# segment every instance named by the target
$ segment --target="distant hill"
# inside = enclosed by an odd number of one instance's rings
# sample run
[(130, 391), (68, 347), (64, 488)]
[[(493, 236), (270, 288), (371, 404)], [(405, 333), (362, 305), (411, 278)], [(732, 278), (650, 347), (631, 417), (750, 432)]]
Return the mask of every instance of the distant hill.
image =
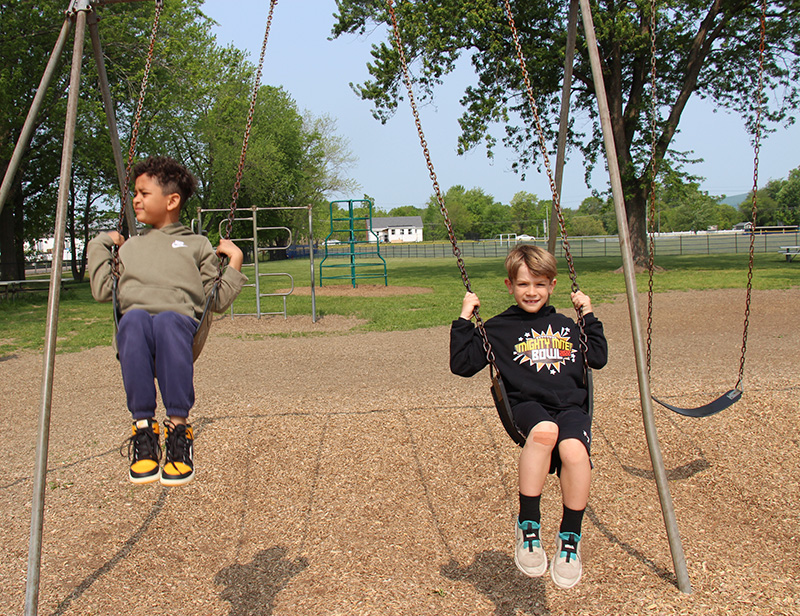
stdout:
[(728, 196), (718, 202), (721, 204), (728, 205), (735, 207), (737, 207), (749, 197), (749, 193), (746, 193), (737, 195)]

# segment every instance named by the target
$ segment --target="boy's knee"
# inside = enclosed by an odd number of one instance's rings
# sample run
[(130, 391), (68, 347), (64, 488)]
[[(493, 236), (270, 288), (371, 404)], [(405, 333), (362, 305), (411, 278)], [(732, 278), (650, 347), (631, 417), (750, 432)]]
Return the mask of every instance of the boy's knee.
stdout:
[(118, 342), (136, 338), (149, 336), (152, 330), (151, 317), (146, 311), (138, 309), (134, 309), (123, 314), (119, 322), (119, 328), (117, 334), (117, 338)]
[(165, 334), (170, 335), (182, 334), (184, 333), (193, 335), (194, 322), (191, 318), (173, 311), (164, 311), (153, 316), (153, 328), (157, 335), (161, 335)]
[(546, 447), (551, 449), (555, 447), (559, 434), (558, 427), (555, 423), (549, 422), (542, 422), (534, 427), (529, 435), (529, 439), (532, 443)]
[(580, 465), (588, 463), (589, 459), (589, 454), (584, 444), (578, 439), (570, 438), (562, 441), (559, 445), (559, 455), (563, 465)]
[(153, 315), (153, 319), (154, 327), (168, 328), (172, 327), (181, 322), (181, 315), (179, 313), (172, 311), (165, 311)]
[(119, 324), (120, 328), (127, 327), (134, 327), (141, 328), (143, 324), (147, 323), (150, 319), (149, 313), (144, 310), (138, 309), (133, 309), (124, 313), (121, 318)]

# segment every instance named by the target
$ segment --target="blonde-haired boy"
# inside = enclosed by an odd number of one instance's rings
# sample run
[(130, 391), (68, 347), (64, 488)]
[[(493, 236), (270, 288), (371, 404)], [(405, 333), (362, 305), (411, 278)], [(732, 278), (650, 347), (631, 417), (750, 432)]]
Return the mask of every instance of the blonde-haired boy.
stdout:
[[(582, 574), (580, 547), (582, 518), (588, 502), (591, 473), (590, 451), (591, 429), (579, 328), (571, 318), (556, 312), (548, 302), (556, 286), (557, 260), (549, 253), (536, 246), (520, 245), (511, 250), (505, 262), (507, 273), (505, 284), (516, 304), (485, 322), (485, 328), (505, 385), (515, 424), (526, 440), (519, 459), (519, 490), (520, 510), (515, 525), (515, 562), (521, 571), (531, 577), (539, 577), (547, 571), (548, 561), (541, 539), (540, 499), (548, 473), (558, 472), (562, 493), (563, 513), (556, 540), (555, 553), (550, 564), (551, 578), (560, 588), (571, 588), (579, 582)], [(467, 292), (462, 303), (460, 317), (451, 324), (450, 365), (452, 373), (467, 377), (474, 375), (488, 364), (481, 334), (471, 322), (474, 310), (481, 304), (476, 294)], [(587, 341), (587, 360), (590, 367), (601, 368), (606, 364), (608, 351), (601, 322), (595, 317), (589, 297), (578, 290), (570, 295), (574, 306), (582, 310)]]

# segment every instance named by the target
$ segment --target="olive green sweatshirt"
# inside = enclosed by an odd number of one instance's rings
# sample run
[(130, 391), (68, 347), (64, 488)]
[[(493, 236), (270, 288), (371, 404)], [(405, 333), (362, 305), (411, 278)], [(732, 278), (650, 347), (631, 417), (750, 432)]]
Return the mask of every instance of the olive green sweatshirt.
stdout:
[[(203, 312), (207, 296), (211, 291), (218, 272), (218, 258), (208, 239), (194, 233), (181, 223), (174, 223), (158, 229), (149, 229), (126, 240), (119, 250), (119, 265), (120, 277), (118, 290), (119, 308), (123, 314), (132, 309), (142, 309), (152, 314), (173, 311), (199, 320)], [(87, 259), (92, 293), (95, 299), (102, 302), (111, 301), (113, 284), (112, 267), (112, 240), (109, 234), (101, 233), (89, 242)], [(216, 312), (224, 312), (238, 295), (247, 279), (242, 273), (228, 266), (221, 277), (216, 303), (210, 308)]]

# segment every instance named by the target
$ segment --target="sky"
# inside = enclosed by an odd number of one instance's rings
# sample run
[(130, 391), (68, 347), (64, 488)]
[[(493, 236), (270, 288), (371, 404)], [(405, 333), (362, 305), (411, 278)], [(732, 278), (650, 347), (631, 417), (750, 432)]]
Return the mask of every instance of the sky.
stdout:
[[(383, 29), (365, 36), (345, 35), (329, 41), (336, 5), (334, 0), (282, 1), (275, 8), (264, 64), (262, 84), (282, 87), (292, 96), (301, 112), (307, 111), (316, 116), (327, 115), (336, 120), (337, 133), (346, 140), (357, 161), (348, 174), (360, 185), (355, 194), (330, 196), (335, 199), (362, 198), (365, 193), (375, 199), (375, 206), (386, 211), (402, 205), (425, 206), (434, 192), (409, 104), (404, 100), (393, 117), (384, 126), (372, 117), (372, 104), (357, 97), (349, 83), (363, 83), (369, 76), (366, 67), (372, 45), (384, 40)], [(550, 190), (546, 174), (529, 170), (524, 182), (510, 169), (515, 153), (498, 147), (493, 161), (488, 160), (481, 145), (464, 155), (457, 155), (458, 119), (463, 112), (459, 99), (471, 77), (469, 64), (465, 61), (436, 91), (434, 103), (420, 107), (421, 122), (441, 191), (458, 184), (468, 189), (479, 188), (499, 202), (508, 204), (517, 192), (526, 191), (549, 200)], [(691, 173), (705, 178), (700, 187), (713, 196), (747, 194), (753, 183), (753, 146), (740, 118), (693, 97), (683, 115), (679, 133), (672, 143), (674, 149), (694, 152), (693, 157), (705, 160), (688, 168)], [(258, 62), (270, 0), (205, 0), (202, 10), (219, 24), (213, 31), (220, 45), (231, 44), (248, 52), (251, 62)], [(794, 125), (763, 138), (759, 156), (759, 187), (771, 179), (786, 178), (790, 170), (800, 166), (800, 126)], [(593, 189), (604, 191), (609, 185), (603, 167), (593, 172), (591, 189), (585, 185), (581, 156), (575, 152), (569, 153), (564, 173), (561, 202), (564, 207), (576, 209)]]

